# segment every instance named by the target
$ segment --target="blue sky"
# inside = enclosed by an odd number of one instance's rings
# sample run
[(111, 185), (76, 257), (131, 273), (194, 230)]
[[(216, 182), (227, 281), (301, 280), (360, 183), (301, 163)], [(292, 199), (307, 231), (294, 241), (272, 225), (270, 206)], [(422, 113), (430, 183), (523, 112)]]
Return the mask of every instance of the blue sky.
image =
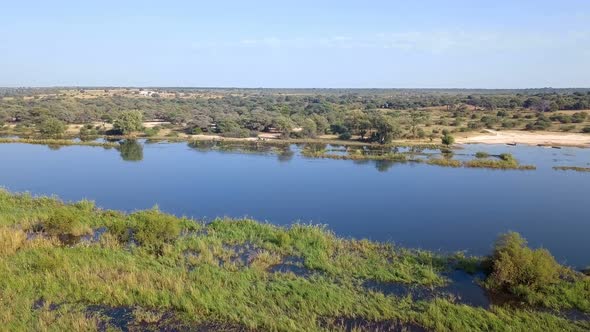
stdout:
[(532, 1), (526, 0), (368, 1), (148, 1), (12, 1), (4, 0), (0, 13), (0, 86), (52, 86), (56, 85), (113, 86), (220, 86), (243, 87), (378, 87), (451, 88), (590, 87), (590, 0)]

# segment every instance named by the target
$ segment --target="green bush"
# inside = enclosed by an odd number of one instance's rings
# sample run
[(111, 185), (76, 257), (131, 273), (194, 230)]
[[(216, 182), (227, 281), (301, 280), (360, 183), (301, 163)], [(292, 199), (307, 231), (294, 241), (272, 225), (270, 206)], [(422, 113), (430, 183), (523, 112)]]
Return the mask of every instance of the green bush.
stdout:
[(145, 135), (149, 137), (157, 136), (159, 134), (160, 130), (161, 129), (157, 126), (150, 128), (145, 128), (144, 131)]
[(165, 243), (169, 243), (177, 239), (180, 234), (181, 228), (180, 219), (170, 215), (162, 213), (156, 209), (152, 209), (135, 213), (131, 215), (133, 236), (139, 245), (150, 247), (154, 249), (159, 249)]
[(60, 137), (66, 132), (66, 127), (65, 123), (57, 119), (53, 118), (48, 118), (42, 122), (39, 126), (39, 130), (42, 135), (50, 137)]
[(343, 140), (347, 140), (351, 139), (352, 136), (350, 132), (346, 131), (347, 132), (344, 132), (339, 135), (339, 139)]
[(449, 146), (455, 143), (455, 138), (449, 134), (448, 133), (444, 134), (444, 135), (441, 140), (443, 145)]
[(42, 224), (42, 226), (46, 233), (53, 236), (64, 235), (81, 236), (90, 233), (90, 228), (83, 223), (83, 213), (79, 208), (73, 207), (65, 207), (63, 208), (57, 209), (50, 214)]
[(499, 155), (500, 159), (506, 162), (512, 163), (516, 163), (516, 160), (512, 154), (508, 153), (503, 153)]
[(492, 260), (492, 272), (488, 278), (487, 283), (491, 288), (513, 290), (517, 287), (524, 286), (528, 288), (537, 289), (547, 287), (559, 281), (560, 267), (551, 254), (545, 249), (538, 249), (534, 250), (527, 247), (527, 242), (517, 232), (510, 232), (500, 236), (496, 242)]
[(481, 152), (476, 152), (475, 157), (478, 158), (488, 158), (489, 156), (489, 154), (485, 152), (483, 152), (479, 151)]
[(113, 129), (123, 134), (131, 134), (129, 133), (142, 130), (143, 124), (143, 114), (137, 110), (129, 111), (120, 113), (113, 121)]

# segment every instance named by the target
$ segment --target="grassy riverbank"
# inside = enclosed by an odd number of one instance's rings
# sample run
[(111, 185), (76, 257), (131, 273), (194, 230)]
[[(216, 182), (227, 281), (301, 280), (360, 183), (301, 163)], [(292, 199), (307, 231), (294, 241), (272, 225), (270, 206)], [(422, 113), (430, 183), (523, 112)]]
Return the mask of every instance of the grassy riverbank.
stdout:
[[(350, 325), (363, 329), (386, 329), (395, 326), (418, 326), (437, 331), (546, 330), (584, 331), (590, 328), (589, 322), (567, 320), (555, 313), (516, 307), (496, 306), (486, 309), (461, 304), (451, 297), (439, 296), (424, 300), (393, 296), (365, 289), (362, 283), (371, 281), (430, 288), (448, 284), (445, 273), (458, 266), (473, 271), (480, 263), (480, 259), (460, 256), (445, 256), (363, 240), (341, 239), (322, 226), (296, 225), (284, 228), (249, 220), (218, 219), (209, 224), (167, 215), (156, 210), (140, 211), (130, 214), (97, 209), (89, 200), (67, 205), (53, 198), (16, 195), (0, 191), (0, 322), (7, 330), (95, 330), (101, 328), (157, 329), (163, 327), (182, 329), (245, 330), (276, 330), (287, 331), (343, 329)], [(558, 309), (574, 309), (589, 312), (590, 284), (587, 278), (564, 267), (561, 274), (569, 277), (545, 287), (528, 289), (520, 287), (525, 301)]]
[(80, 140), (76, 141), (68, 139), (61, 139), (39, 138), (0, 138), (0, 144), (9, 144), (13, 143), (34, 144), (38, 145), (59, 146), (92, 146), (114, 148), (119, 147), (119, 143), (115, 142), (107, 142), (85, 141)]

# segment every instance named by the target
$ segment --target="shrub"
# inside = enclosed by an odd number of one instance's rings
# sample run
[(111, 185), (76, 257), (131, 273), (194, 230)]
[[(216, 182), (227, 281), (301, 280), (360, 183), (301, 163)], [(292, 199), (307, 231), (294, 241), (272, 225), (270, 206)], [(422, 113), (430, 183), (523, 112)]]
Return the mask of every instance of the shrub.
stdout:
[(65, 123), (57, 119), (53, 118), (48, 118), (40, 124), (39, 129), (42, 135), (50, 137), (59, 137), (65, 133), (66, 127)]
[(339, 139), (343, 140), (347, 140), (351, 139), (352, 136), (350, 132), (346, 131), (347, 132), (344, 132), (339, 135)]
[(577, 112), (572, 115), (572, 122), (577, 123), (582, 123), (587, 117), (587, 113), (583, 112)]
[(180, 235), (181, 228), (180, 219), (170, 215), (162, 213), (156, 209), (154, 209), (135, 213), (131, 216), (133, 223), (133, 235), (138, 244), (155, 249), (160, 249), (163, 244), (172, 242), (174, 240)]
[(516, 160), (512, 154), (508, 153), (503, 153), (499, 155), (500, 159), (506, 162), (512, 163), (516, 163)]
[(481, 152), (476, 152), (475, 157), (478, 158), (488, 158), (489, 156), (489, 154), (485, 152), (483, 152), (479, 151)]
[(515, 287), (522, 286), (537, 289), (549, 286), (557, 282), (560, 274), (560, 267), (551, 254), (545, 249), (539, 249), (533, 250), (527, 247), (527, 242), (517, 232), (510, 232), (500, 236), (496, 242), (492, 259), (492, 272), (488, 279), (487, 284), (493, 288), (511, 290)]
[(584, 133), (590, 133), (590, 126), (587, 126), (583, 128), (582, 131)]
[(53, 236), (64, 235), (81, 236), (90, 233), (90, 228), (81, 221), (83, 217), (81, 212), (78, 208), (72, 207), (62, 207), (64, 208), (59, 208), (52, 212), (46, 220), (42, 224), (43, 228), (48, 234)]
[(161, 129), (157, 126), (150, 128), (145, 128), (144, 131), (145, 135), (149, 137), (157, 136), (159, 134), (160, 130)]
[(441, 140), (444, 145), (448, 146), (452, 145), (455, 141), (454, 137), (447, 133), (444, 135)]

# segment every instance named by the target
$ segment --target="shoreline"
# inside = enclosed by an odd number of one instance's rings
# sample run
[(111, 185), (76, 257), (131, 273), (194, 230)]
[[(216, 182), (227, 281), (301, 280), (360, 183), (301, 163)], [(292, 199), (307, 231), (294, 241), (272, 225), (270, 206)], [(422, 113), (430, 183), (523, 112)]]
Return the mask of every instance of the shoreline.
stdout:
[[(524, 294), (501, 288), (488, 262), (498, 262), (493, 256), (468, 256), (460, 252), (448, 254), (396, 246), (391, 243), (341, 238), (326, 227), (300, 224), (281, 226), (245, 219), (220, 218), (206, 224), (194, 219), (180, 218), (155, 209), (126, 212), (100, 209), (92, 201), (64, 202), (55, 197), (37, 197), (0, 190), (0, 239), (3, 244), (0, 258), (5, 276), (1, 282), (5, 291), (18, 304), (0, 305), (0, 312), (8, 329), (33, 330), (42, 323), (93, 330), (103, 327), (123, 330), (148, 327), (158, 330), (167, 327), (177, 327), (181, 330), (198, 330), (202, 327), (217, 327), (221, 330), (284, 330), (285, 321), (295, 330), (344, 331), (353, 322), (361, 330), (383, 330), (412, 326), (430, 331), (460, 330), (467, 324), (479, 331), (487, 331), (491, 323), (502, 331), (515, 326), (539, 330), (544, 326), (551, 330), (585, 331), (589, 327), (588, 276), (576, 270), (549, 260), (547, 267), (556, 274), (550, 283), (539, 284), (539, 288), (523, 286)], [(122, 322), (112, 318), (121, 311), (130, 318)], [(538, 250), (520, 246), (518, 252), (535, 254)], [(241, 319), (227, 312), (228, 307), (238, 309)], [(521, 239), (517, 233), (506, 233), (503, 238)], [(440, 315), (440, 312), (453, 312), (457, 315)]]
[(486, 130), (487, 134), (479, 134), (472, 136), (461, 136), (456, 137), (456, 144), (517, 144), (533, 146), (547, 146), (570, 147), (590, 148), (590, 135), (571, 133), (545, 132), (502, 131)]
[[(147, 136), (141, 133), (137, 135), (104, 135), (88, 136), (93, 139), (101, 138), (106, 140), (121, 139), (142, 139), (175, 142), (209, 141), (224, 142), (238, 142), (275, 145), (298, 144), (324, 144), (350, 146), (389, 147), (412, 147), (419, 146), (435, 148), (445, 148), (438, 139), (434, 141), (427, 139), (398, 139), (386, 144), (381, 144), (356, 140), (342, 140), (334, 135), (322, 135), (315, 138), (293, 138), (283, 139), (267, 133), (261, 133), (256, 137), (226, 137), (219, 135), (209, 135), (205, 134), (191, 135), (184, 134)], [(590, 148), (590, 134), (555, 132), (536, 132), (513, 130), (499, 131), (487, 129), (480, 132), (461, 132), (451, 133), (455, 138), (454, 149), (466, 144), (490, 144), (513, 145), (517, 144), (530, 146), (569, 147)], [(52, 137), (51, 140), (81, 139), (79, 135), (69, 133), (57, 139)], [(18, 139), (41, 140), (49, 140), (50, 138), (33, 135), (24, 135)], [(19, 134), (12, 132), (5, 132), (0, 135), (2, 140), (13, 139)]]

